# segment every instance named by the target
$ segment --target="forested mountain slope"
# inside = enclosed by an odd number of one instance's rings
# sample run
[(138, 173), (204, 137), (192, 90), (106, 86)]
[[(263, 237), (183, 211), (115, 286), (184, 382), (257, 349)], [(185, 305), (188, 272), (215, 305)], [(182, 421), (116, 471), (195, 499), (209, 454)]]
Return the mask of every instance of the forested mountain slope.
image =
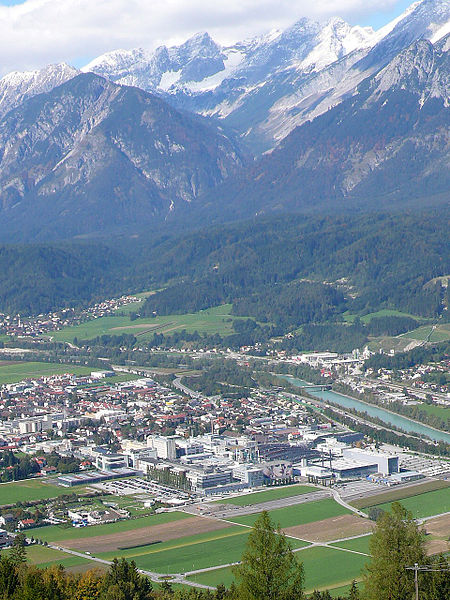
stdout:
[(288, 216), (256, 219), (240, 224), (204, 229), (191, 234), (156, 239), (151, 232), (138, 236), (114, 238), (114, 242), (61, 243), (57, 245), (7, 246), (0, 250), (0, 267), (4, 275), (0, 297), (0, 310), (11, 312), (39, 312), (63, 306), (79, 304), (126, 292), (165, 287), (163, 291), (149, 298), (142, 311), (143, 315), (190, 312), (228, 302), (234, 303), (235, 312), (281, 323), (288, 327), (300, 322), (330, 320), (347, 308), (370, 311), (389, 306), (426, 317), (442, 314), (443, 291), (440, 286), (426, 285), (431, 279), (450, 273), (450, 258), (447, 244), (450, 209), (442, 208), (434, 211), (418, 211), (405, 214), (321, 217)]

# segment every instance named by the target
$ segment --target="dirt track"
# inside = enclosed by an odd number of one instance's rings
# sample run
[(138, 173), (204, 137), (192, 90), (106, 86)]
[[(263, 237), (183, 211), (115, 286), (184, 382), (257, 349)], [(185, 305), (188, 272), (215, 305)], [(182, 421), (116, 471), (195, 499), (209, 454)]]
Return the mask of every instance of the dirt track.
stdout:
[(358, 535), (371, 532), (374, 524), (370, 521), (354, 515), (344, 515), (336, 517), (330, 518), (315, 522), (291, 527), (284, 529), (285, 533), (312, 542), (326, 542), (334, 540)]
[(229, 524), (211, 519), (194, 517), (173, 522), (117, 533), (100, 536), (81, 538), (74, 540), (64, 540), (58, 543), (61, 547), (92, 552), (94, 554), (98, 552), (111, 552), (121, 548), (130, 547), (166, 541), (200, 533), (204, 533), (222, 529), (229, 527)]

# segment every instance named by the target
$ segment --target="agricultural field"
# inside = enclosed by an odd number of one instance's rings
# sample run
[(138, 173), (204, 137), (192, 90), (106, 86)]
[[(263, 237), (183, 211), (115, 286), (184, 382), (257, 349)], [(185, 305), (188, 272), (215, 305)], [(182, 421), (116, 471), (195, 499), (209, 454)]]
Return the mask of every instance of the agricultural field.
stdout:
[(424, 523), (423, 528), (426, 532), (427, 550), (429, 554), (442, 553), (448, 553), (450, 550), (450, 541), (449, 537), (450, 527), (450, 514), (430, 519)]
[[(0, 484), (0, 505), (11, 504), (18, 502), (41, 500), (52, 498), (63, 495), (69, 495), (71, 491), (65, 488), (47, 483), (43, 480), (30, 479), (22, 481), (5, 483)], [(85, 488), (79, 488), (76, 493), (84, 492)]]
[(364, 509), (373, 506), (385, 503), (391, 503), (395, 501), (401, 501), (406, 498), (414, 496), (418, 498), (421, 494), (437, 490), (446, 489), (450, 492), (450, 485), (448, 482), (440, 480), (434, 480), (399, 489), (395, 489), (383, 492), (379, 494), (350, 502), (355, 508)]
[[(414, 496), (402, 499), (400, 501), (403, 506), (412, 513), (413, 517), (418, 518), (422, 518), (447, 512), (450, 512), (450, 488), (444, 488), (446, 489), (437, 490), (424, 493), (418, 496)], [(385, 510), (389, 510), (392, 501), (379, 504), (372, 505)]]
[(58, 542), (67, 541), (67, 546), (70, 547), (70, 540), (75, 540), (83, 538), (93, 538), (110, 534), (121, 534), (125, 532), (138, 530), (160, 524), (189, 518), (189, 515), (181, 512), (171, 512), (112, 523), (79, 528), (55, 526), (48, 526), (27, 530), (27, 535), (49, 542)]
[(44, 362), (0, 361), (0, 384), (16, 383), (28, 378), (38, 378), (42, 376), (48, 376), (60, 374), (72, 373), (78, 375), (88, 375), (95, 369), (91, 367), (86, 367), (70, 364), (50, 363)]
[(83, 537), (75, 539), (68, 539), (58, 542), (61, 546), (76, 550), (106, 553), (108, 552), (121, 554), (122, 550), (131, 550), (144, 547), (157, 545), (189, 536), (194, 532), (201, 535), (229, 528), (230, 524), (217, 520), (192, 517), (180, 520), (168, 521), (158, 524), (153, 524), (143, 527), (113, 533), (109, 532), (92, 537)]
[[(368, 557), (335, 549), (323, 547), (314, 547), (299, 551), (296, 555), (298, 560), (304, 563), (305, 575), (305, 590), (310, 593), (315, 589), (324, 589), (347, 585), (354, 579), (360, 579), (361, 570), (368, 561)], [(207, 585), (216, 586), (222, 582), (228, 587), (234, 579), (231, 568), (224, 568), (190, 576), (189, 579)]]
[[(184, 329), (192, 334), (195, 330), (201, 333), (213, 334), (217, 333), (224, 336), (234, 333), (232, 326), (234, 320), (244, 318), (230, 316), (231, 304), (200, 311), (192, 314), (159, 316), (152, 318), (141, 318), (131, 321), (128, 315), (122, 315), (103, 317), (72, 327), (63, 329), (52, 334), (52, 338), (57, 341), (65, 341), (72, 342), (74, 338), (81, 339), (90, 339), (103, 335), (111, 335), (132, 334), (139, 340), (147, 340), (153, 337), (154, 333), (170, 334)], [(119, 310), (123, 312), (124, 306)]]
[[(280, 524), (281, 528), (286, 528), (322, 520), (350, 513), (350, 511), (338, 504), (332, 499), (326, 499), (277, 509), (270, 512), (270, 517), (275, 524)], [(233, 517), (230, 521), (243, 525), (252, 526), (259, 515), (253, 514), (240, 517)]]
[(284, 533), (312, 542), (329, 542), (333, 540), (344, 539), (348, 537), (371, 533), (373, 529), (373, 522), (353, 514), (344, 514), (341, 515), (290, 527), (284, 528)]
[(369, 547), (370, 543), (371, 535), (364, 535), (366, 536), (359, 537), (352, 539), (334, 543), (331, 544), (332, 546), (337, 548), (351, 550), (356, 552), (360, 552), (367, 555), (370, 555), (370, 549)]
[[(111, 559), (117, 555), (134, 560), (139, 568), (162, 573), (182, 573), (231, 563), (239, 561), (245, 548), (249, 533), (249, 528), (233, 526), (217, 531), (193, 535), (145, 546), (125, 549), (119, 553), (95, 554), (102, 558)], [(300, 540), (291, 540), (293, 548), (305, 547), (307, 543)]]
[(432, 325), (428, 325), (420, 327), (414, 330), (401, 335), (400, 337), (406, 338), (412, 340), (427, 341), (434, 342), (438, 342), (450, 340), (450, 324), (446, 323), (447, 324)]
[(367, 324), (373, 318), (393, 316), (398, 317), (407, 317), (411, 318), (416, 319), (423, 322), (427, 320), (426, 318), (415, 315), (408, 313), (399, 311), (392, 309), (382, 309), (382, 310), (364, 315), (360, 315), (347, 312), (343, 313), (343, 317), (346, 322), (352, 323), (358, 316), (362, 323)]
[(27, 558), (29, 563), (43, 568), (49, 567), (55, 565), (61, 565), (65, 568), (71, 571), (74, 570), (78, 571), (96, 568), (102, 568), (102, 564), (89, 560), (86, 556), (86, 559), (76, 556), (71, 556), (65, 553), (52, 548), (48, 548), (40, 545), (35, 545), (27, 547)]
[(239, 506), (245, 506), (257, 504), (273, 500), (282, 499), (314, 491), (315, 488), (311, 486), (299, 485), (293, 485), (289, 486), (276, 488), (235, 497), (217, 501), (215, 502), (222, 504), (231, 504)]

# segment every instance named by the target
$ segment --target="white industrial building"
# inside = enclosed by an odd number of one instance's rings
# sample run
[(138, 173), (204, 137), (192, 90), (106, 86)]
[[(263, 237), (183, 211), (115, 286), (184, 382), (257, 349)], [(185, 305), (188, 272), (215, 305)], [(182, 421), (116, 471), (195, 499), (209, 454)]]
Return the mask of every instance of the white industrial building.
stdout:
[(147, 443), (148, 447), (155, 449), (157, 453), (157, 457), (162, 459), (173, 460), (176, 458), (176, 448), (175, 437), (169, 436), (149, 436), (147, 439)]

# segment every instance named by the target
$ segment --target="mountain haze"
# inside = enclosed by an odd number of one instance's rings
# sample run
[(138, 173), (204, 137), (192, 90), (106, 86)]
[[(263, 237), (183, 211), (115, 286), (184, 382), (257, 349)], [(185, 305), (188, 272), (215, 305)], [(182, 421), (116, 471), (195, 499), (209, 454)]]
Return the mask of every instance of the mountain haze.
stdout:
[(150, 224), (156, 219), (162, 219), (180, 203), (189, 202), (210, 187), (215, 186), (242, 164), (242, 159), (237, 145), (219, 130), (198, 117), (180, 113), (163, 101), (136, 88), (115, 85), (94, 74), (81, 74), (48, 93), (35, 96), (7, 114), (0, 123), (0, 230), (4, 235), (60, 237), (97, 232), (105, 233), (116, 228)]

